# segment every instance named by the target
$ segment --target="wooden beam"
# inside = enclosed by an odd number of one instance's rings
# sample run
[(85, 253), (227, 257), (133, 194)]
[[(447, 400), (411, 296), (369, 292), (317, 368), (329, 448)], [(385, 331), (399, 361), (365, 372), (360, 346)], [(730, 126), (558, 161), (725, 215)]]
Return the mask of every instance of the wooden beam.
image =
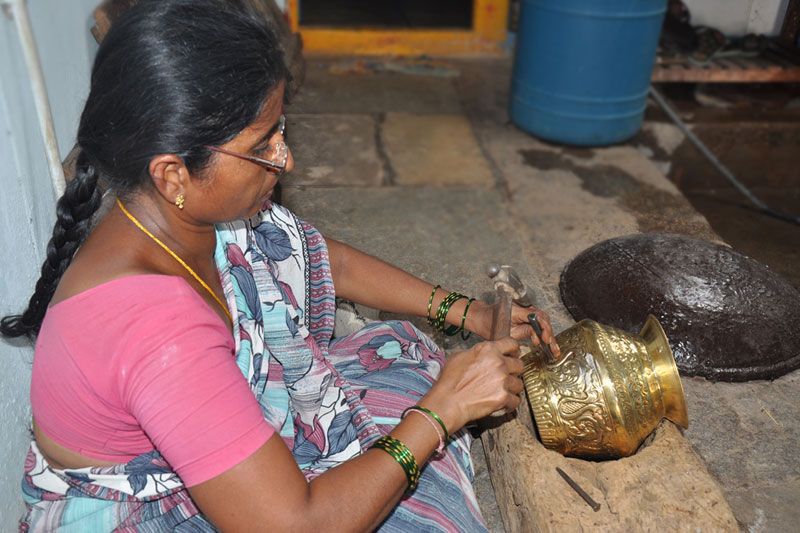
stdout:
[(688, 58), (678, 58), (658, 59), (652, 75), (652, 81), (657, 82), (741, 83), (791, 82), (800, 82), (800, 52), (793, 47), (787, 47), (775, 42), (770, 42), (765, 50), (755, 57), (737, 56), (714, 58), (703, 64), (692, 63)]
[(712, 68), (695, 67), (687, 69), (658, 67), (653, 71), (652, 82), (687, 82), (710, 83), (737, 83), (800, 82), (800, 67), (786, 68), (775, 65), (766, 67), (745, 69), (732, 67), (724, 68), (720, 67)]
[(488, 41), (505, 41), (507, 33), (509, 8), (510, 3), (509, 0), (473, 0), (473, 32), (479, 37)]
[(370, 29), (310, 28), (300, 26), (304, 48), (307, 52), (320, 54), (385, 55), (413, 56), (417, 55), (454, 56), (482, 55), (499, 56), (503, 51), (499, 42), (485, 39), (471, 31), (445, 30), (392, 30)]
[(299, 32), (300, 20), (299, 0), (288, 0), (287, 9), (288, 18), (291, 30), (294, 32)]

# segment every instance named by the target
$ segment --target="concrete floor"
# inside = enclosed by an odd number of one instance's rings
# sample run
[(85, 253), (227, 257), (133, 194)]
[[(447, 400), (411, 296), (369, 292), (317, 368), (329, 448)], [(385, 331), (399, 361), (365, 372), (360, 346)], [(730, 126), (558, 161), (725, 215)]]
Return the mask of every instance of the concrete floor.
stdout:
[[(511, 65), (506, 59), (450, 62), (458, 76), (417, 76), (393, 73), (334, 74), (338, 59), (309, 59), (306, 83), (288, 109), (291, 142), (297, 163), (296, 171), (285, 180), (282, 202), (330, 235), (398, 265), (423, 278), (461, 292), (483, 296), (492, 288), (482, 271), (488, 261), (512, 263), (535, 289), (538, 305), (550, 311), (557, 331), (573, 323), (559, 300), (557, 285), (562, 267), (580, 251), (604, 239), (637, 232), (665, 231), (721, 240), (707, 221), (664, 175), (668, 170), (653, 149), (649, 153), (635, 142), (601, 150), (564, 149), (539, 142), (510, 124), (506, 112)], [(743, 529), (751, 531), (795, 531), (800, 520), (800, 461), (796, 458), (800, 442), (800, 371), (774, 381), (716, 385), (701, 379), (684, 379), (691, 424), (686, 436), (720, 482)], [(476, 491), (492, 532), (503, 530), (478, 440), (474, 450), (477, 467)], [(678, 147), (682, 141), (663, 128), (659, 129), (661, 145)], [(449, 350), (461, 345), (440, 338)]]

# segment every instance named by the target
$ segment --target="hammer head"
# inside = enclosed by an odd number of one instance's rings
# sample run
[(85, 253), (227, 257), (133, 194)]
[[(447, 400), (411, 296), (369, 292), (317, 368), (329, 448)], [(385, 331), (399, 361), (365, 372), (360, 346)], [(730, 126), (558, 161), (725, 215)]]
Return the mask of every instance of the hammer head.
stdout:
[(512, 266), (508, 265), (502, 265), (493, 263), (488, 265), (486, 269), (487, 274), (493, 281), (496, 292), (502, 284), (504, 289), (512, 294), (513, 302), (524, 307), (532, 306), (532, 302), (527, 288)]

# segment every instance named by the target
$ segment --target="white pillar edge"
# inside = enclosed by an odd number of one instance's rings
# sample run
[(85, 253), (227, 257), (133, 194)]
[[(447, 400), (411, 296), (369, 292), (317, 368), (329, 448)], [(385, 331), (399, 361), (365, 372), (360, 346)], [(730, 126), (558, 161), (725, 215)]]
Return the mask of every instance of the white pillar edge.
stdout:
[(0, 0), (0, 6), (10, 8), (11, 15), (15, 22), (23, 52), (36, 108), (39, 126), (43, 140), (55, 199), (60, 198), (64, 192), (66, 183), (52, 117), (52, 113), (45, 84), (44, 76), (28, 12), (26, 0)]

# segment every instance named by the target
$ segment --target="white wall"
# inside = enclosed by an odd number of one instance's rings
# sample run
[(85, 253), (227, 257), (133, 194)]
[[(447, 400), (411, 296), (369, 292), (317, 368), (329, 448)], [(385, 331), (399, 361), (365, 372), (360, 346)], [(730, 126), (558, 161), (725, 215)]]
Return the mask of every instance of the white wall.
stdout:
[[(33, 290), (55, 216), (55, 199), (49, 176), (31, 92), (15, 26), (7, 5), (0, 12), (0, 192), (0, 242), (3, 251), (0, 266), (0, 316), (21, 311)], [(96, 46), (90, 32), (92, 11), (99, 0), (29, 0), (30, 14), (43, 65), (62, 159), (73, 146), (80, 112), (88, 89), (90, 67)], [(24, 457), (28, 442), (29, 410), (28, 395), (32, 349), (23, 343), (10, 343), (0, 339), (0, 531), (13, 531), (23, 508), (19, 488)]]
[(706, 25), (716, 28), (729, 35), (736, 36), (752, 33), (774, 35), (779, 34), (789, 0), (684, 0), (692, 15), (692, 25)]
[(748, 25), (748, 33), (761, 33), (769, 35), (776, 35), (780, 33), (789, 0), (754, 0), (751, 10)]

